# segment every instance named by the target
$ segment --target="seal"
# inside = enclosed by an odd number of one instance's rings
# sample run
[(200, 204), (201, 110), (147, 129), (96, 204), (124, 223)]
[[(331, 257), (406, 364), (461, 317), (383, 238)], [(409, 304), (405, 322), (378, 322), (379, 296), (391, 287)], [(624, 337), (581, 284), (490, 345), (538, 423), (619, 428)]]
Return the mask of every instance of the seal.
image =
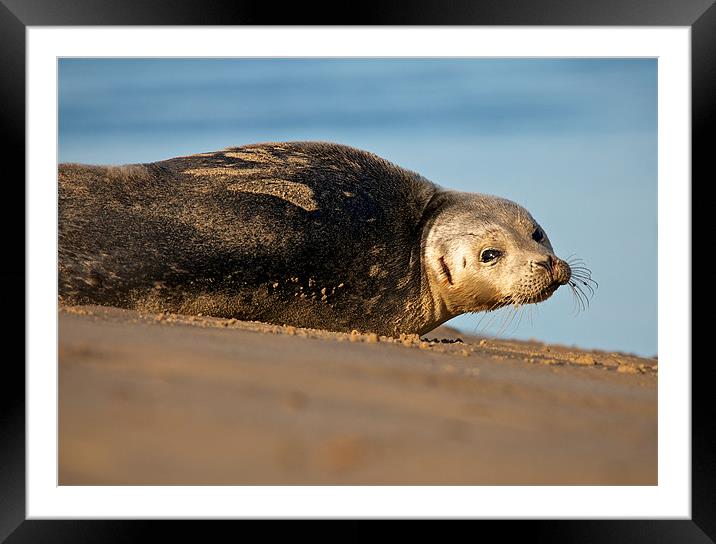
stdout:
[(444, 189), (416, 173), (403, 169), (369, 152), (337, 144), (316, 142), (290, 142), (249, 145), (150, 163), (111, 167), (74, 164), (59, 164), (59, 295), (61, 304), (101, 304), (141, 310), (222, 317), (341, 331), (375, 332), (382, 335), (423, 334), (456, 315), (544, 301), (560, 286), (568, 284), (582, 293), (572, 274), (584, 279), (583, 266), (574, 272), (568, 263), (556, 257), (546, 233), (525, 208), (504, 198)]

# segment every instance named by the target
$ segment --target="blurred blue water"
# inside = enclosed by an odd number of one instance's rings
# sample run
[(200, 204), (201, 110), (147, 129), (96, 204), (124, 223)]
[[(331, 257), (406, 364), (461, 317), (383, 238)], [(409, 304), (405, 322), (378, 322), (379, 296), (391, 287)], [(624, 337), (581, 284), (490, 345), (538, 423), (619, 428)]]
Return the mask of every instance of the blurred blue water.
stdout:
[(461, 316), (448, 323), (463, 330), (651, 355), (657, 353), (657, 63), (655, 59), (95, 59), (59, 59), (59, 161), (104, 164), (145, 162), (261, 141), (312, 140), (333, 141), (369, 150), (449, 188), (502, 195), (526, 206), (547, 231), (558, 255), (576, 254), (587, 262), (600, 286), (587, 311), (574, 316), (572, 294), (564, 287), (545, 303), (525, 307), (503, 332), (509, 310), (481, 319), (481, 314)]

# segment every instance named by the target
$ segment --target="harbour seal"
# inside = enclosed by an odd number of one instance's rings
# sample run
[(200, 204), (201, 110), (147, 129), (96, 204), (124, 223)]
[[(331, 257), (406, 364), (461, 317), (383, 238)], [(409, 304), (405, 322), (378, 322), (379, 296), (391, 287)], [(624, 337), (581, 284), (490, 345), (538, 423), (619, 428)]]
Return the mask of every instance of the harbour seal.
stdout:
[(342, 145), (314, 142), (292, 142), (249, 145), (151, 163), (112, 167), (71, 164), (59, 164), (59, 295), (61, 304), (100, 304), (157, 312), (163, 311), (250, 320), (340, 331), (356, 330), (394, 336), (404, 333), (423, 334), (456, 315), (546, 300), (559, 286), (569, 283), (574, 273), (567, 262), (556, 257), (546, 233), (525, 208), (506, 199), (480, 194), (451, 191), (370, 153)]

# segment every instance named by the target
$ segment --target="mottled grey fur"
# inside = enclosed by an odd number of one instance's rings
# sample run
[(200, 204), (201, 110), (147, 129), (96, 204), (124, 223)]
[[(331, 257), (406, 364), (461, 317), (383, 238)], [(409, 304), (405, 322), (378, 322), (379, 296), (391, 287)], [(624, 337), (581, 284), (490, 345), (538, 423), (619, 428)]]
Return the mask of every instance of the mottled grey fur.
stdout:
[[(445, 308), (444, 283), (434, 265), (425, 266), (425, 261), (445, 239), (435, 241), (431, 252), (426, 244), (436, 222), (449, 225), (452, 213), (469, 211), (471, 198), (494, 198), (446, 191), (414, 173), (398, 167), (370, 153), (335, 144), (300, 142), (252, 145), (146, 164), (112, 167), (63, 164), (59, 166), (59, 291), (62, 304), (99, 304), (146, 310), (208, 315), (344, 331), (355, 329), (389, 335), (425, 332), (455, 314), (456, 308)], [(535, 220), (527, 218), (526, 237)]]

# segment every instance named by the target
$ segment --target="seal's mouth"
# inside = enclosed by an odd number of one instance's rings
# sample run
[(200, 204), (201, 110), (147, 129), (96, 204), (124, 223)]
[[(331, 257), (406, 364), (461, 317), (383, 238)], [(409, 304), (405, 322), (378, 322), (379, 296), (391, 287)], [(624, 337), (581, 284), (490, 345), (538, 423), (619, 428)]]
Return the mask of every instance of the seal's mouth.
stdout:
[(534, 292), (509, 295), (501, 299), (488, 310), (490, 311), (511, 305), (520, 306), (527, 304), (533, 304), (542, 302), (550, 297), (561, 285), (558, 281), (554, 280), (538, 291)]
[(541, 302), (547, 299), (563, 284), (558, 280), (555, 279), (550, 283), (537, 294), (529, 298), (528, 303), (536, 303)]
[(541, 290), (527, 294), (528, 293), (523, 294), (520, 296), (511, 297), (510, 303), (518, 305), (527, 304), (532, 304), (542, 302), (549, 298), (562, 284), (559, 280), (552, 280), (551, 282), (544, 286)]
[(566, 280), (565, 282), (555, 279), (543, 290), (543, 294), (547, 297), (551, 296), (558, 288), (566, 283)]

